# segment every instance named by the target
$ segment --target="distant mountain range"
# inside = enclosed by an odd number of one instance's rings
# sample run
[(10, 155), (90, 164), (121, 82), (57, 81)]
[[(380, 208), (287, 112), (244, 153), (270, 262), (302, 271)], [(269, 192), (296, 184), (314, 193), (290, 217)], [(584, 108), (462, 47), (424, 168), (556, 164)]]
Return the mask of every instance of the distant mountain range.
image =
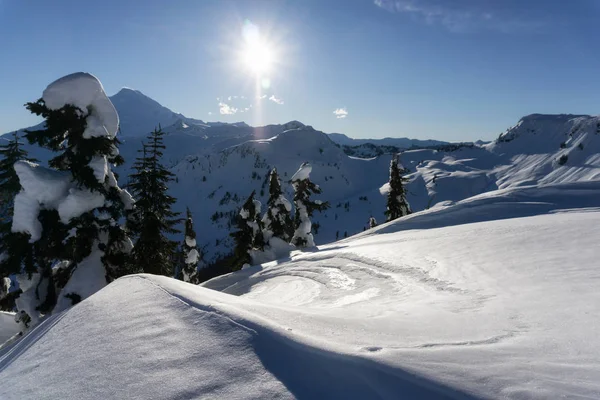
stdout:
[[(332, 208), (314, 217), (315, 239), (319, 245), (362, 231), (371, 216), (382, 222), (384, 217), (389, 164), (393, 153), (401, 150), (400, 160), (409, 173), (408, 198), (414, 211), (457, 201), (489, 191), (519, 186), (558, 183), (600, 179), (600, 118), (579, 115), (532, 115), (525, 117), (492, 143), (450, 144), (442, 141), (385, 138), (376, 140), (353, 139), (341, 134), (326, 134), (298, 121), (253, 128), (243, 122), (231, 124), (200, 121), (174, 112), (138, 91), (124, 88), (111, 98), (121, 118), (121, 152), (127, 162), (117, 170), (122, 186), (127, 186), (129, 169), (138, 153), (143, 137), (159, 124), (167, 131), (164, 162), (177, 177), (171, 186), (171, 192), (178, 200), (176, 209), (183, 212), (187, 206), (193, 212), (199, 243), (203, 247), (209, 261), (228, 252), (232, 243), (229, 236), (232, 220), (239, 207), (252, 190), (257, 190), (258, 198), (264, 203), (267, 199), (267, 177), (271, 168), (276, 166), (282, 178), (284, 189), (290, 199), (293, 193), (287, 181), (302, 163), (308, 161), (313, 165), (312, 179), (324, 190), (318, 198), (331, 202)], [(33, 146), (28, 146), (31, 155), (43, 161), (50, 157), (49, 152)]]

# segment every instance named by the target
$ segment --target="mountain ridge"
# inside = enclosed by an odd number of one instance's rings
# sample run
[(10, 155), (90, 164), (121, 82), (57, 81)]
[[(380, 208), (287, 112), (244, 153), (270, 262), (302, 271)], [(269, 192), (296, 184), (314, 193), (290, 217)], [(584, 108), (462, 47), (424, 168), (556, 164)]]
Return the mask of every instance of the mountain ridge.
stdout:
[[(265, 205), (267, 198), (266, 179), (271, 168), (277, 167), (283, 182), (283, 189), (289, 200), (294, 193), (287, 181), (302, 163), (308, 161), (313, 165), (312, 180), (321, 186), (323, 193), (318, 198), (331, 203), (330, 209), (313, 217), (316, 243), (323, 244), (361, 232), (371, 216), (383, 222), (390, 160), (397, 151), (410, 181), (407, 186), (409, 203), (414, 211), (462, 200), (479, 194), (510, 187), (600, 179), (600, 122), (597, 117), (573, 115), (546, 116), (539, 114), (524, 117), (496, 140), (488, 144), (444, 145), (426, 149), (376, 151), (376, 156), (365, 156), (373, 145), (362, 145), (367, 151), (352, 157), (347, 155), (347, 149), (333, 140), (331, 136), (299, 121), (255, 127), (244, 124), (213, 124), (187, 118), (171, 111), (138, 91), (122, 88), (116, 106), (127, 126), (157, 110), (158, 116), (164, 118), (165, 144), (164, 164), (175, 174), (176, 180), (171, 184), (170, 193), (179, 200), (174, 209), (182, 212), (189, 206), (199, 230), (198, 243), (205, 247), (208, 262), (227, 254), (231, 247), (232, 218), (245, 199), (255, 189), (258, 199)], [(138, 154), (143, 136), (121, 135), (120, 151), (127, 162), (114, 170), (120, 174), (120, 185), (127, 187), (130, 168)], [(44, 162), (52, 155), (36, 146), (26, 146), (32, 156)], [(148, 104), (150, 108), (146, 109), (139, 104)], [(155, 123), (146, 121), (147, 127)]]

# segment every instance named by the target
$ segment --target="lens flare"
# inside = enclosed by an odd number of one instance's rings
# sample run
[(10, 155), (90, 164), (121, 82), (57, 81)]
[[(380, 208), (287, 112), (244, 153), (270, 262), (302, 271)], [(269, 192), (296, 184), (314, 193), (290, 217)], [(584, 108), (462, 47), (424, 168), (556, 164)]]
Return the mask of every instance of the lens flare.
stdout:
[(244, 46), (241, 53), (241, 59), (242, 63), (247, 70), (257, 75), (263, 75), (268, 73), (271, 71), (274, 61), (274, 53), (271, 47), (261, 35), (258, 27), (246, 19), (242, 27), (242, 35)]

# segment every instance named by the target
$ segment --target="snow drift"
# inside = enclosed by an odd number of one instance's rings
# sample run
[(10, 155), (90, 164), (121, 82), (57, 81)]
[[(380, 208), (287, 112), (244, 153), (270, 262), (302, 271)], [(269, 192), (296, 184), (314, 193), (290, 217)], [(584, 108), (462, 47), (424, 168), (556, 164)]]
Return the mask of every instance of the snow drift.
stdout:
[(21, 340), (0, 350), (0, 397), (8, 399), (33, 398), (321, 398), (516, 398), (539, 399), (565, 397), (597, 398), (600, 394), (600, 343), (597, 337), (598, 293), (597, 228), (600, 223), (600, 182), (583, 182), (536, 188), (512, 188), (475, 197), (451, 206), (439, 206), (383, 225), (356, 236), (306, 253), (293, 253), (289, 259), (250, 268), (215, 279), (199, 287), (161, 277), (144, 275), (121, 278), (69, 310), (46, 320)]

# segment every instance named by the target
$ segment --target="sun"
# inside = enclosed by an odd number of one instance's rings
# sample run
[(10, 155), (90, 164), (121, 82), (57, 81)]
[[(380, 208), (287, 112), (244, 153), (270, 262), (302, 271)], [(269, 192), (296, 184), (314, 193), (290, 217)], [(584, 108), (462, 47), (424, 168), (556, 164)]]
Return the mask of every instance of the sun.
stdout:
[(245, 68), (257, 75), (262, 75), (270, 72), (274, 61), (272, 49), (265, 43), (260, 40), (247, 41), (241, 58)]
[(268, 35), (262, 35), (259, 27), (248, 20), (244, 20), (241, 31), (242, 36), (241, 47), (239, 48), (240, 62), (245, 70), (258, 78), (263, 78), (272, 73), (276, 62), (276, 53), (275, 48), (272, 43), (268, 39)]

